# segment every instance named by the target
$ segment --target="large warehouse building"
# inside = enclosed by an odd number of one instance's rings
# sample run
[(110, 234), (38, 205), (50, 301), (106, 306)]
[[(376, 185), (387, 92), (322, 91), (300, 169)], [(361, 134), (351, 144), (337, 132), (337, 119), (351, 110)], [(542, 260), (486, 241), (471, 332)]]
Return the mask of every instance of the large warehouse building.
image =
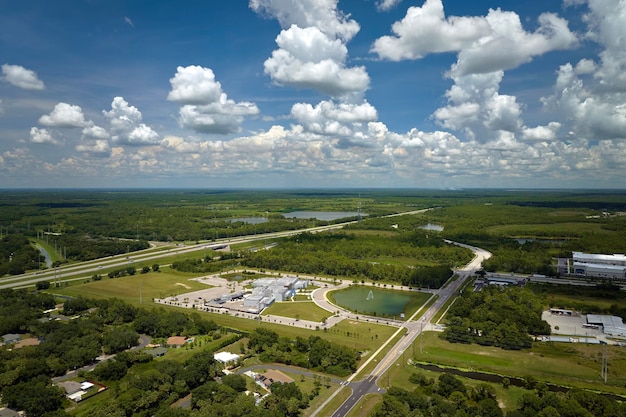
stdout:
[(626, 280), (626, 256), (623, 254), (615, 254), (611, 255), (601, 254), (589, 254), (581, 252), (572, 252), (572, 257), (571, 261), (564, 264), (559, 263), (559, 272), (563, 274), (591, 277)]

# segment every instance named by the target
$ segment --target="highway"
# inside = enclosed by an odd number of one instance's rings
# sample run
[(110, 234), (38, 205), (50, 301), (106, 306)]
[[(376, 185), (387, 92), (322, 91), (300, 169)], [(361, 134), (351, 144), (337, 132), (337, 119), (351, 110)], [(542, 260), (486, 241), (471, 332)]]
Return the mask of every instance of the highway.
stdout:
[[(120, 268), (132, 265), (136, 266), (141, 263), (149, 265), (160, 259), (174, 255), (200, 251), (225, 244), (230, 245), (287, 237), (307, 232), (314, 233), (342, 228), (348, 225), (356, 223), (358, 221), (351, 221), (341, 223), (302, 229), (222, 239), (212, 242), (206, 242), (190, 245), (173, 245), (165, 246), (83, 262), (68, 265), (43, 271), (30, 272), (25, 274), (5, 277), (0, 277), (0, 289), (9, 288), (23, 288), (32, 286), (41, 281), (59, 282), (89, 279), (104, 268)], [(389, 215), (385, 217), (419, 214), (431, 210), (431, 208), (423, 209)]]
[[(480, 268), (483, 260), (488, 258), (492, 255), (485, 250), (456, 242), (446, 241), (447, 243), (461, 246), (471, 249), (475, 255), (472, 261), (461, 269), (455, 271), (458, 278), (450, 281), (447, 286), (433, 293), (434, 301), (422, 315), (421, 309), (401, 325), (395, 333), (352, 375), (344, 382), (342, 387), (333, 393), (311, 416), (315, 416), (347, 385), (352, 391), (352, 395), (334, 412), (333, 417), (344, 417), (364, 395), (371, 392), (382, 392), (377, 383), (389, 369), (412, 345), (422, 331), (433, 324), (429, 321), (446, 303), (451, 297), (455, 296), (467, 278)], [(40, 281), (59, 282), (88, 279), (103, 268), (118, 268), (141, 263), (149, 265), (163, 258), (175, 255), (201, 251), (225, 244), (229, 245), (287, 237), (307, 232), (313, 233), (342, 228), (357, 221), (347, 222), (310, 228), (246, 236), (188, 245), (166, 246), (74, 264), (41, 272), (33, 272), (21, 275), (0, 278), (0, 289), (31, 286)], [(395, 345), (391, 347), (370, 374), (360, 381), (354, 381), (357, 375), (380, 353), (386, 349), (397, 336), (406, 332)], [(430, 210), (430, 208), (391, 215), (386, 217), (417, 214)], [(420, 321), (413, 320), (421, 314)]]

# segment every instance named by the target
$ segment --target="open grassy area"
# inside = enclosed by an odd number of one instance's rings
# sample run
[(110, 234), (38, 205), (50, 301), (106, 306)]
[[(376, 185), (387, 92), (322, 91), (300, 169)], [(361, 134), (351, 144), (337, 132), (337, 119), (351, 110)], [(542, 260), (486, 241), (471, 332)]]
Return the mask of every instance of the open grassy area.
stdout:
[[(417, 385), (409, 381), (409, 377), (414, 374), (421, 374), (430, 379), (437, 380), (443, 373), (429, 371), (417, 368), (409, 363), (405, 358), (401, 358), (391, 368), (389, 374), (385, 373), (382, 377), (379, 385), (383, 386), (387, 386), (387, 376), (389, 379), (390, 385), (396, 387), (411, 391), (415, 389)], [(519, 387), (511, 386), (505, 389), (502, 384), (492, 383), (486, 383), (495, 389), (498, 400), (503, 410), (507, 412), (518, 408), (520, 399), (527, 390)], [(460, 379), (467, 388), (470, 389), (486, 382), (458, 376), (455, 377)]]
[(307, 338), (311, 336), (318, 336), (330, 341), (338, 343), (362, 352), (361, 363), (368, 358), (368, 355), (375, 351), (395, 332), (397, 328), (372, 322), (367, 322), (348, 320), (343, 320), (334, 326), (325, 330), (321, 329), (317, 330), (284, 325), (255, 320), (246, 319), (228, 314), (218, 314), (159, 304), (143, 304), (143, 308), (159, 308), (174, 309), (181, 312), (197, 312), (203, 316), (221, 326), (246, 331), (251, 331), (260, 327), (268, 328), (286, 337), (294, 339), (298, 337)]
[(331, 313), (319, 307), (312, 301), (286, 301), (282, 302), (275, 302), (268, 308), (263, 311), (263, 315), (275, 315), (284, 317), (295, 318), (317, 322), (319, 322), (331, 316)]
[(488, 227), (487, 231), (492, 234), (509, 236), (524, 237), (552, 237), (556, 238), (561, 237), (569, 237), (576, 236), (581, 233), (605, 234), (609, 235), (615, 233), (602, 228), (601, 223), (587, 222), (581, 221), (579, 222), (547, 223), (548, 224), (515, 224), (492, 226)]
[(602, 350), (602, 345), (545, 343), (535, 342), (531, 350), (511, 351), (477, 345), (455, 344), (442, 340), (437, 332), (424, 332), (423, 353), (416, 349), (415, 360), (467, 369), (523, 378), (531, 376), (539, 380), (567, 386), (574, 386), (590, 389), (595, 389), (622, 394), (626, 394), (626, 376), (623, 371), (626, 367), (626, 349), (615, 346), (607, 346), (609, 358), (609, 376), (607, 385), (603, 384), (600, 377)]
[(198, 275), (183, 273), (170, 270), (164, 270), (157, 272), (153, 272), (111, 279), (105, 276), (99, 281), (88, 280), (83, 283), (61, 288), (50, 289), (54, 294), (58, 294), (100, 299), (105, 298), (117, 298), (134, 305), (140, 305), (140, 293), (144, 304), (151, 303), (152, 298), (159, 298), (208, 288), (206, 284), (202, 284), (197, 281), (190, 279)]
[[(302, 416), (308, 416), (312, 414), (314, 410), (321, 406), (324, 401), (339, 387), (339, 384), (326, 381), (324, 375), (319, 374), (319, 381), (321, 384), (319, 388), (320, 393), (310, 401), (308, 408), (302, 411)], [(315, 389), (315, 378), (309, 376), (305, 376), (294, 372), (289, 372), (281, 369), (282, 372), (293, 379), (303, 393), (303, 394), (307, 395)]]
[(616, 305), (621, 308), (626, 308), (626, 299), (615, 300), (603, 299), (593, 297), (571, 296), (564, 294), (548, 294), (544, 296), (546, 307), (555, 307), (560, 308), (573, 309), (578, 311), (587, 312), (586, 306), (593, 306), (604, 311), (608, 311), (612, 305)]

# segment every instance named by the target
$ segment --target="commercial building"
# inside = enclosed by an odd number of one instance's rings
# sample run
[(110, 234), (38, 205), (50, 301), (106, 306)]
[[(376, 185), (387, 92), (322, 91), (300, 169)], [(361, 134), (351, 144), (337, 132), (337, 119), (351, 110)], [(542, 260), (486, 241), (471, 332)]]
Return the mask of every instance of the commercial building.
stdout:
[(276, 301), (282, 302), (287, 300), (296, 294), (297, 290), (308, 287), (308, 280), (301, 280), (296, 277), (288, 276), (276, 279), (268, 278), (258, 279), (252, 282), (252, 294), (245, 298), (243, 304), (251, 312), (258, 313)]
[(621, 317), (606, 315), (588, 314), (586, 318), (587, 320), (587, 324), (593, 326), (601, 327), (604, 334), (606, 335), (620, 337), (626, 337), (626, 328)]
[(559, 273), (563, 275), (568, 275), (609, 279), (626, 280), (626, 256), (623, 254), (615, 254), (611, 255), (603, 254), (591, 254), (580, 252), (572, 252), (572, 258), (566, 260), (560, 259), (558, 266)]

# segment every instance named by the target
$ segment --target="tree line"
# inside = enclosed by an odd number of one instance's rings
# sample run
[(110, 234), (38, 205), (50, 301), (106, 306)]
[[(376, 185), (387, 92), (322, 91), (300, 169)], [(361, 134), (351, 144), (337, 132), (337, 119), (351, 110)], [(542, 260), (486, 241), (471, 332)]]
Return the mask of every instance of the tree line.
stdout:
[[(410, 286), (438, 288), (451, 276), (451, 266), (466, 263), (471, 259), (470, 251), (459, 247), (443, 244), (440, 238), (425, 238), (423, 233), (415, 232), (408, 235), (400, 234), (389, 236), (367, 234), (361, 235), (339, 232), (328, 232), (319, 234), (304, 233), (287, 239), (270, 251), (260, 251), (242, 254), (241, 264), (253, 268), (281, 270), (306, 274), (315, 274), (348, 277), (358, 280), (367, 279), (375, 281), (397, 282)], [(391, 258), (401, 259), (405, 262), (385, 262)]]
[(317, 336), (311, 336), (307, 339), (297, 337), (293, 340), (286, 337), (281, 337), (274, 331), (263, 328), (257, 328), (249, 334), (248, 348), (259, 354), (259, 358), (264, 362), (277, 362), (315, 370), (340, 376), (347, 376), (355, 371), (360, 357), (358, 352), (345, 346), (330, 342)]
[(543, 306), (541, 300), (529, 289), (517, 287), (503, 288), (495, 286), (484, 286), (481, 291), (465, 291), (450, 308), (447, 315), (447, 326), (441, 337), (453, 343), (476, 343), (482, 345), (500, 347), (504, 349), (514, 350), (530, 348), (532, 344), (532, 339), (529, 335), (549, 335), (551, 331), (549, 324), (541, 318)]
[(51, 377), (62, 375), (68, 370), (76, 369), (94, 362), (99, 355), (120, 353), (137, 344), (140, 332), (157, 337), (164, 337), (183, 334), (206, 334), (219, 328), (211, 321), (201, 318), (198, 313), (188, 315), (178, 312), (167, 312), (163, 309), (144, 310), (136, 308), (117, 299), (103, 300), (70, 299), (65, 301), (62, 313), (67, 316), (81, 315), (68, 320), (51, 320), (44, 316), (43, 310), (53, 308), (55, 304), (54, 298), (46, 294), (28, 292), (24, 290), (0, 290), (0, 334), (13, 333), (23, 334), (27, 333), (40, 340), (38, 346), (28, 346), (18, 349), (0, 348), (0, 394), (9, 407), (24, 409), (29, 416), (43, 416), (60, 408), (63, 397), (57, 389), (51, 385)]
[(28, 238), (20, 235), (9, 235), (0, 238), (0, 276), (7, 275), (17, 275), (25, 273), (27, 270), (31, 270), (39, 268), (39, 262), (40, 252), (32, 246)]
[(566, 392), (550, 392), (545, 384), (540, 383), (529, 386), (529, 390), (522, 395), (516, 409), (504, 413), (499, 406), (494, 385), (482, 383), (469, 389), (458, 377), (444, 373), (436, 380), (426, 377), (422, 374), (413, 374), (409, 380), (417, 386), (413, 390), (391, 387), (383, 396), (383, 401), (377, 405), (370, 415), (374, 417), (402, 417), (419, 416), (430, 417), (443, 416), (466, 417), (472, 416), (493, 417), (576, 417), (620, 416), (626, 415), (626, 405), (621, 402), (613, 401), (599, 394), (581, 390), (573, 389)]

